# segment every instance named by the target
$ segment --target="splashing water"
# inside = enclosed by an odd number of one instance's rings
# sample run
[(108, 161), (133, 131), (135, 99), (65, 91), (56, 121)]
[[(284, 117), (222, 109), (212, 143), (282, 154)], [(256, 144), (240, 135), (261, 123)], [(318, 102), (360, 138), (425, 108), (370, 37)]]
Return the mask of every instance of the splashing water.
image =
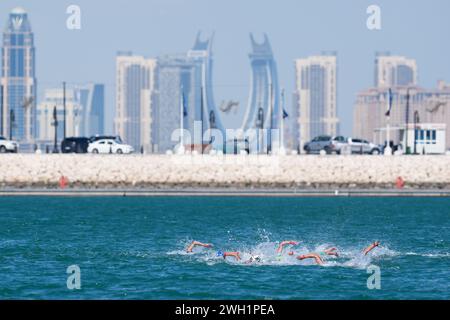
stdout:
[[(166, 253), (169, 255), (178, 255), (188, 257), (202, 263), (213, 265), (220, 263), (226, 263), (235, 265), (250, 266), (265, 266), (269, 265), (278, 266), (298, 265), (301, 266), (316, 265), (314, 259), (308, 259), (300, 260), (296, 258), (300, 255), (304, 255), (310, 253), (318, 253), (332, 247), (333, 245), (327, 243), (310, 246), (303, 245), (301, 239), (298, 246), (289, 245), (284, 248), (282, 253), (277, 253), (279, 242), (270, 241), (270, 234), (265, 230), (257, 232), (264, 232), (260, 238), (266, 240), (253, 245), (241, 244), (232, 250), (240, 253), (241, 261), (236, 261), (235, 257), (229, 257), (225, 259), (217, 255), (218, 247), (209, 248), (197, 247), (192, 253), (188, 253), (184, 250), (173, 250)], [(375, 261), (381, 260), (386, 257), (394, 257), (400, 254), (390, 249), (386, 246), (380, 246), (371, 251), (368, 255), (364, 255), (363, 248), (349, 247), (351, 248), (343, 248), (335, 246), (337, 250), (339, 257), (329, 255), (325, 256), (321, 256), (324, 261), (324, 267), (345, 267), (361, 269), (365, 269)], [(193, 240), (188, 241), (178, 241), (185, 249)], [(256, 261), (249, 262), (249, 258), (257, 256), (261, 259)], [(288, 252), (293, 252), (292, 256)]]

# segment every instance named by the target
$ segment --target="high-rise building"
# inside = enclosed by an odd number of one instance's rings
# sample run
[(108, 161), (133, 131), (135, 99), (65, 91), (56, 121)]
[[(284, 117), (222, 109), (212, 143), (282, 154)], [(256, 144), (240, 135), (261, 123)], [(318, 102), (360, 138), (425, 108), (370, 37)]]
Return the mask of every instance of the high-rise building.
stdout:
[(251, 84), (248, 102), (241, 128), (244, 132), (249, 129), (256, 129), (261, 130), (266, 129), (267, 136), (263, 137), (259, 132), (258, 135), (257, 152), (266, 152), (271, 147), (272, 143), (271, 129), (277, 129), (279, 126), (279, 108), (280, 92), (278, 78), (277, 66), (267, 34), (264, 34), (264, 40), (261, 44), (255, 41), (253, 34), (250, 35), (252, 50), (249, 55), (251, 66)]
[[(78, 85), (66, 89), (66, 137), (89, 137), (95, 135), (100, 135), (104, 133), (104, 84), (93, 84)], [(56, 105), (57, 110), (58, 130), (57, 134), (58, 141), (62, 140), (64, 136), (64, 92), (63, 88), (45, 89), (44, 98), (37, 108), (37, 138), (40, 143), (46, 143), (54, 141), (53, 110)]]
[(76, 99), (82, 107), (82, 112), (81, 116), (79, 134), (82, 136), (89, 137), (95, 135), (101, 135), (105, 133), (104, 127), (105, 103), (105, 90), (103, 84), (93, 83), (81, 85), (74, 87)]
[(116, 105), (115, 132), (127, 143), (133, 146), (137, 150), (143, 149), (147, 152), (151, 152), (154, 144), (152, 140), (154, 122), (152, 118), (152, 110), (154, 106), (156, 60), (134, 55), (130, 52), (125, 53), (119, 53), (116, 59)]
[(0, 83), (0, 89), (2, 100), (0, 104), (0, 134), (21, 141), (21, 145), (32, 145), (36, 132), (36, 87), (34, 38), (27, 12), (22, 8), (16, 8), (11, 11), (5, 30), (3, 34), (2, 63), (2, 69)]
[(375, 61), (375, 87), (412, 86), (417, 85), (418, 74), (416, 61), (402, 56), (392, 56), (388, 53), (377, 53)]
[(212, 78), (213, 64), (213, 58), (212, 47), (214, 35), (207, 39), (202, 41), (200, 37), (202, 33), (198, 32), (195, 43), (191, 50), (188, 51), (187, 56), (196, 64), (197, 72), (201, 72), (196, 75), (195, 81), (196, 91), (200, 88), (202, 96), (202, 102), (196, 105), (198, 107), (195, 111), (195, 121), (203, 121), (203, 131), (209, 128), (221, 130), (224, 135), (225, 130), (216, 106), (214, 99)]
[[(179, 55), (172, 55), (162, 56), (158, 58), (157, 78), (157, 102), (154, 111), (154, 117), (156, 125), (153, 136), (155, 143), (155, 152), (164, 153), (169, 150), (173, 150), (180, 141), (172, 141), (172, 133), (181, 128), (181, 117), (183, 117), (183, 128), (191, 133), (191, 143), (195, 143), (194, 138), (194, 121), (201, 121), (201, 111), (202, 69), (202, 64), (192, 58), (187, 57), (184, 53)], [(184, 109), (186, 112), (182, 114), (180, 104), (184, 94)], [(204, 112), (204, 120), (207, 121), (206, 117)]]
[[(430, 90), (415, 86), (406, 87), (400, 86), (392, 88), (392, 108), (390, 114), (390, 139), (396, 144), (401, 143), (400, 130), (406, 127), (406, 123), (411, 125), (418, 120), (418, 123), (439, 124), (446, 124), (446, 149), (450, 148), (450, 105), (450, 85), (440, 82), (437, 89)], [(354, 113), (353, 136), (369, 140), (381, 144), (385, 143), (387, 136), (386, 132), (387, 122), (386, 112), (388, 103), (388, 88), (370, 88), (363, 91), (358, 94), (354, 108)], [(407, 97), (409, 89), (409, 112), (407, 112)]]
[[(189, 131), (192, 144), (199, 145), (206, 142), (202, 140), (205, 131), (211, 128), (219, 130), (224, 134), (225, 130), (214, 101), (212, 78), (212, 68), (213, 64), (212, 51), (213, 36), (203, 42), (198, 33), (194, 46), (187, 53), (161, 56), (157, 60), (157, 101), (153, 109), (155, 122), (155, 127), (152, 138), (154, 142), (154, 152), (164, 153), (168, 150), (172, 150), (180, 142), (172, 139), (172, 135), (181, 125), (181, 117), (183, 117), (183, 129)], [(181, 107), (182, 94), (184, 97), (184, 111), (182, 116)], [(199, 124), (197, 129), (195, 123)]]
[(330, 55), (313, 56), (303, 59), (299, 59), (295, 61), (296, 73), (296, 90), (293, 96), (297, 99), (294, 103), (295, 114), (299, 117), (293, 120), (297, 122), (293, 127), (296, 129), (295, 135), (299, 150), (303, 150), (303, 145), (315, 137), (321, 135), (337, 135), (339, 131), (339, 121), (337, 113), (337, 55), (334, 53)]

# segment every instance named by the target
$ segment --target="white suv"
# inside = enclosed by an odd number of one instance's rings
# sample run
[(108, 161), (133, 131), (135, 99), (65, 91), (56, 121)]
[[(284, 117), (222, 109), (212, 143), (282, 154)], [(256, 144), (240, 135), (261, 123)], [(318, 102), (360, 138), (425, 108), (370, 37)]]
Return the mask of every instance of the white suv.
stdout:
[(18, 152), (18, 148), (19, 146), (17, 142), (11, 140), (7, 140), (7, 139), (1, 136), (0, 137), (0, 153), (5, 153), (9, 152), (16, 153)]
[(357, 154), (370, 154), (377, 155), (381, 154), (381, 150), (380, 146), (377, 145), (366, 140), (361, 139), (349, 138), (348, 143), (351, 148), (352, 153)]

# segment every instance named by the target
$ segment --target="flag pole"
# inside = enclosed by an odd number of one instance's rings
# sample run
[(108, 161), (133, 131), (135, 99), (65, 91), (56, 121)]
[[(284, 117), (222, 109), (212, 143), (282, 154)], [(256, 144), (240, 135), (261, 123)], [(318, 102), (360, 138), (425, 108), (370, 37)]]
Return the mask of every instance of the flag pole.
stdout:
[(181, 90), (180, 107), (180, 127), (181, 131), (180, 138), (180, 146), (178, 152), (179, 154), (183, 154), (185, 153), (184, 142), (184, 91), (183, 86), (181, 86)]
[(273, 122), (273, 118), (274, 114), (273, 109), (274, 105), (273, 100), (273, 86), (272, 82), (270, 82), (269, 87), (269, 114), (270, 118), (269, 125), (268, 139), (267, 154), (271, 153), (273, 152), (272, 147), (272, 136)]
[(279, 111), (280, 123), (280, 140), (281, 144), (279, 152), (281, 155), (285, 155), (286, 153), (284, 142), (284, 119), (285, 99), (285, 94), (284, 87), (281, 91), (281, 107)]
[(386, 123), (386, 146), (384, 151), (384, 155), (389, 156), (393, 155), (392, 154), (392, 150), (390, 146), (390, 117), (392, 96), (391, 97), (392, 94), (391, 89), (389, 89), (387, 95), (387, 109), (388, 111)]

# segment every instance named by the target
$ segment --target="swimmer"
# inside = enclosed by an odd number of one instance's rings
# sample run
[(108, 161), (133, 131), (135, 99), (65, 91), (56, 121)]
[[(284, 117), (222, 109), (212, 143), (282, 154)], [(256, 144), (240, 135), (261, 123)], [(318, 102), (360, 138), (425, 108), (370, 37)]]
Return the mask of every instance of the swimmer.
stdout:
[(319, 252), (320, 253), (310, 253), (303, 255), (298, 256), (297, 258), (298, 260), (311, 259), (315, 259), (315, 260), (318, 265), (322, 265), (324, 264), (324, 260), (329, 256), (334, 256), (338, 257), (337, 248), (333, 247), (332, 247)]
[(311, 259), (315, 259), (316, 263), (319, 265), (323, 265), (324, 263), (322, 259), (318, 254), (314, 253), (308, 253), (310, 254), (301, 255), (297, 257), (298, 260)]
[(380, 242), (378, 241), (376, 241), (373, 243), (363, 251), (364, 255), (366, 255), (375, 248), (379, 246)]
[[(285, 246), (290, 245), (298, 245), (299, 243), (300, 242), (292, 241), (282, 241), (279, 245), (276, 252), (280, 254), (283, 250)], [(288, 254), (292, 255), (293, 253), (292, 251)]]
[(210, 248), (214, 246), (211, 244), (205, 244), (197, 241), (193, 241), (186, 250), (187, 253), (192, 253), (194, 248), (197, 246), (205, 247), (206, 248)]
[(322, 256), (320, 257), (332, 256), (339, 257), (339, 256), (337, 252), (337, 248), (333, 247), (331, 248), (329, 248), (324, 250), (318, 253)]
[(228, 257), (233, 257), (237, 260), (235, 261), (239, 261), (241, 260), (240, 253), (238, 252), (226, 252), (218, 251), (216, 255), (219, 257), (223, 257), (223, 259), (226, 259)]

